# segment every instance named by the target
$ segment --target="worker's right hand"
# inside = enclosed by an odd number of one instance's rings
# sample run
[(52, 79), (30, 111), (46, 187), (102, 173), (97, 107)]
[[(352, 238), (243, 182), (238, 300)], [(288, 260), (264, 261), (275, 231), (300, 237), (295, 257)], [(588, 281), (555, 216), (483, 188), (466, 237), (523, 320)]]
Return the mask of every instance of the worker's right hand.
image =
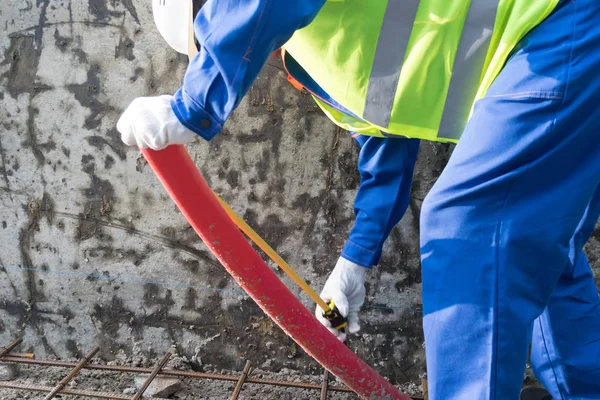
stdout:
[(362, 267), (352, 262), (340, 257), (334, 269), (329, 276), (320, 295), (323, 300), (328, 303), (332, 300), (342, 315), (347, 318), (348, 324), (346, 332), (341, 332), (333, 328), (328, 320), (322, 315), (323, 311), (317, 306), (315, 314), (318, 320), (342, 341), (345, 341), (348, 333), (357, 333), (360, 329), (358, 313), (364, 302), (366, 292), (364, 283), (365, 275), (367, 268)]
[(170, 145), (177, 144), (186, 144), (198, 136), (183, 125), (180, 122), (173, 111), (170, 103), (172, 96), (166, 95), (154, 97), (141, 97), (134, 99), (121, 116), (117, 123), (117, 129), (121, 134), (121, 138), (124, 143), (130, 146), (136, 145), (140, 148), (150, 148), (154, 150), (160, 150)]

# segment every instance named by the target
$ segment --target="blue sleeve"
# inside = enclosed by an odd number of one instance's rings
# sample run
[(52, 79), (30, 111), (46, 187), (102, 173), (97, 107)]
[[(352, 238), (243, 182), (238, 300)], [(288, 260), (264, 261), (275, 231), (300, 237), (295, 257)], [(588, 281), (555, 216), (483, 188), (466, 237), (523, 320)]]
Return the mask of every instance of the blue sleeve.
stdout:
[(247, 92), (270, 55), (287, 41), (295, 31), (309, 24), (324, 4), (326, 0), (210, 0), (205, 3), (195, 20), (194, 27), (195, 34), (201, 46), (201, 50), (188, 66), (183, 85), (176, 93), (172, 102), (172, 107), (179, 120), (187, 127), (208, 141), (221, 130), (223, 124)]
[(355, 139), (361, 147), (358, 163), (358, 167), (361, 177), (361, 183), (356, 196), (354, 207), (356, 218), (348, 239), (343, 249), (341, 256), (361, 266), (368, 268), (378, 264), (380, 259), (383, 245), (391, 231), (403, 216), (409, 204), (412, 178), (420, 141), (415, 139), (397, 138), (383, 138), (359, 136)]

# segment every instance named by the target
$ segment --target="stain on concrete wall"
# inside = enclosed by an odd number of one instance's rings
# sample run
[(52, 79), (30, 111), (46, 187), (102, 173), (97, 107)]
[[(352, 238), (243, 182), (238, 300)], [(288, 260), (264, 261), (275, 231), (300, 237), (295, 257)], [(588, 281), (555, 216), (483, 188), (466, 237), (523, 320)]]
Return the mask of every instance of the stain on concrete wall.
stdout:
[[(315, 373), (318, 366), (302, 353), (242, 292), (202, 244), (179, 213), (137, 151), (122, 145), (115, 127), (117, 117), (134, 97), (175, 92), (178, 87), (188, 60), (168, 49), (154, 28), (149, 1), (83, 1), (15, 0), (2, 7), (0, 14), (0, 162), (0, 344), (22, 335), (27, 349), (40, 356), (79, 357), (95, 344), (101, 345), (101, 356), (109, 361), (119, 352), (157, 356), (173, 345), (200, 369), (207, 365), (240, 370), (247, 357), (267, 369), (292, 368)], [(353, 221), (352, 204), (359, 180), (356, 168), (358, 149), (347, 135), (328, 122), (308, 96), (290, 88), (278, 63), (271, 61), (221, 134), (209, 144), (199, 140), (188, 148), (210, 185), (318, 289), (334, 264)], [(451, 146), (423, 143), (408, 213), (389, 239), (381, 265), (369, 275), (367, 304), (361, 336), (351, 339), (350, 347), (395, 383), (416, 380), (425, 370), (421, 323), (420, 276), (418, 252), (418, 216), (422, 200), (451, 153)], [(600, 253), (597, 233), (588, 247), (591, 262), (597, 269)], [(288, 279), (278, 272), (293, 291), (311, 308), (310, 302)]]

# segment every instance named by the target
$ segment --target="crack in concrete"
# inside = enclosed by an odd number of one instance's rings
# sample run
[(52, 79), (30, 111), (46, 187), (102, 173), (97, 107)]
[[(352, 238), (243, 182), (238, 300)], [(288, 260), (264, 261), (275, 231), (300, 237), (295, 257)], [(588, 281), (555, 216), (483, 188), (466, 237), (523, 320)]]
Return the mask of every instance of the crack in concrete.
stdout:
[[(3, 176), (5, 183), (6, 188), (6, 192), (7, 192), (11, 201), (12, 202), (13, 202), (13, 198), (12, 196), (10, 182), (8, 178), (8, 173), (6, 165), (5, 152), (5, 151), (2, 145), (2, 141), (0, 137), (0, 155), (2, 167)], [(0, 259), (0, 263), (1, 265), (1, 261)]]
[(14, 283), (11, 279), (9, 273), (8, 275), (8, 271), (4, 268), (5, 265), (1, 257), (0, 258), (0, 270), (4, 272), (15, 297), (16, 298), (18, 298), (19, 297), (18, 292)]

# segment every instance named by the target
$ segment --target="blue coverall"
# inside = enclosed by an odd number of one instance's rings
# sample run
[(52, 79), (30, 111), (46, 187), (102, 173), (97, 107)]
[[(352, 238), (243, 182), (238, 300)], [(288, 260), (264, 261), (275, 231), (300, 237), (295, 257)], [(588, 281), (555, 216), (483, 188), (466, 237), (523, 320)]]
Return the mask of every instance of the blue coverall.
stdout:
[[(556, 399), (600, 399), (600, 301), (590, 268), (582, 251), (600, 213), (600, 50), (600, 3), (596, 0), (562, 0), (551, 16), (522, 40), (483, 100), (479, 101), (450, 162), (424, 203), (421, 224), (424, 320), (430, 399), (517, 399), (531, 341), (532, 347), (531, 361), (537, 376)], [(208, 0), (195, 21), (195, 32), (203, 50), (190, 64), (183, 85), (174, 98), (173, 109), (182, 123), (208, 141), (215, 135), (246, 92), (270, 54), (315, 16), (325, 0)], [(416, 151), (405, 150), (406, 158), (394, 153), (412, 141), (364, 139), (359, 164), (363, 180), (357, 200), (357, 222), (343, 253), (367, 267), (377, 262), (382, 242), (406, 208), (412, 166), (410, 159)], [(397, 194), (394, 200), (375, 194), (379, 190)]]

